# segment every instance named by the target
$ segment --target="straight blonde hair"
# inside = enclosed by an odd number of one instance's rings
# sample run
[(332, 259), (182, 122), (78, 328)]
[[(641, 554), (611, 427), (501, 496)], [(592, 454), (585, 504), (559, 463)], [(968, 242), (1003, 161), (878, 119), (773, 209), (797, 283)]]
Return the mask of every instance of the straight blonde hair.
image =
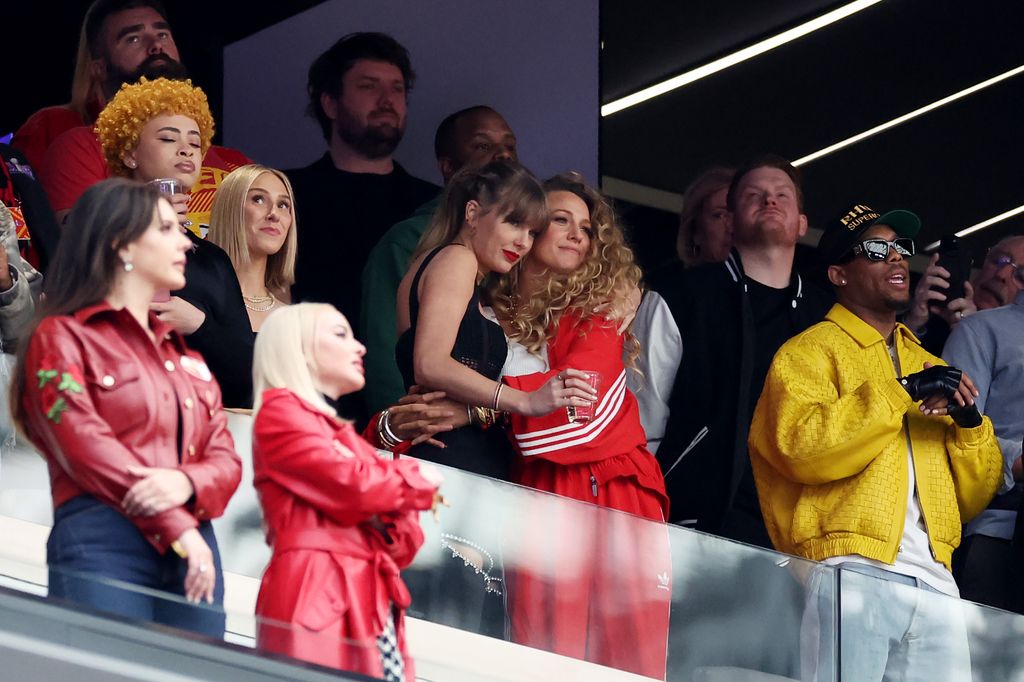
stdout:
[(280, 308), (270, 314), (262, 324), (255, 342), (253, 365), (254, 414), (258, 413), (262, 405), (263, 392), (271, 389), (286, 388), (322, 413), (337, 418), (337, 413), (326, 401), (317, 386), (314, 377), (318, 370), (314, 347), (318, 323), (324, 312), (336, 311), (332, 305), (320, 303), (300, 303)]
[(286, 291), (294, 282), (294, 277), (297, 244), (294, 191), (286, 175), (278, 170), (257, 164), (249, 164), (235, 169), (224, 178), (216, 191), (211, 210), (210, 229), (206, 239), (222, 248), (228, 255), (235, 270), (250, 262), (245, 223), (245, 204), (249, 190), (258, 177), (265, 173), (271, 174), (284, 184), (291, 206), (292, 224), (281, 249), (268, 257), (265, 279), (265, 284), (270, 291)]

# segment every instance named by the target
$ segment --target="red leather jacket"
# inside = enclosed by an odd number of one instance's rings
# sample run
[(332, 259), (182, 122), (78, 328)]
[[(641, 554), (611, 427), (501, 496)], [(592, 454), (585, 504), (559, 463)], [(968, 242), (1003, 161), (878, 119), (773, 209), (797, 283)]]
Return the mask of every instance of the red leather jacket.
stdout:
[[(45, 318), (30, 339), (25, 361), (26, 387), (22, 400), (26, 410), (26, 433), (48, 462), (54, 508), (80, 494), (88, 494), (116, 508), (137, 478), (127, 472), (130, 465), (179, 469), (188, 476), (195, 490), (193, 502), (150, 517), (129, 517), (157, 550), (164, 553), (172, 542), (203, 520), (219, 517), (240, 482), (241, 466), (221, 408), (220, 389), (199, 355), (188, 350), (181, 336), (152, 314), (149, 323), (157, 341), (156, 345), (127, 310), (114, 308), (104, 302), (67, 315)], [(180, 413), (180, 450), (177, 442)]]
[[(258, 491), (273, 556), (264, 574), (255, 612), (264, 618), (293, 624), (289, 629), (262, 623), (258, 635), (260, 647), (332, 667), (383, 676), (375, 639), (382, 631), (391, 604), (398, 608), (395, 624), (400, 648), (406, 659), (406, 679), (415, 679), (406, 651), (401, 611), (410, 604), (409, 594), (398, 571), (411, 563), (423, 540), (417, 511), (431, 508), (436, 488), (419, 474), (419, 463), (413, 460), (383, 461), (350, 424), (321, 413), (287, 389), (266, 390), (254, 423), (253, 444), (254, 485)], [(383, 532), (372, 524), (375, 518), (387, 525)]]

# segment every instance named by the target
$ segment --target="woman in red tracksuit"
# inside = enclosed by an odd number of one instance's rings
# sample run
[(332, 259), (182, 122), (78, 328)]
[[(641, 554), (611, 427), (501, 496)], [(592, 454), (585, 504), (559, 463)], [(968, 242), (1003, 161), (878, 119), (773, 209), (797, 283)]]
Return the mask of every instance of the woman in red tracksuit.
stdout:
[(266, 319), (257, 338), (254, 357), (255, 417), (253, 441), (254, 484), (259, 494), (273, 556), (263, 576), (255, 613), (263, 618), (258, 630), (258, 646), (327, 666), (364, 673), (391, 681), (415, 679), (405, 646), (403, 613), (411, 598), (398, 572), (412, 561), (423, 540), (417, 513), (433, 507), (441, 477), (433, 468), (412, 460), (391, 461), (380, 459), (373, 448), (358, 435), (351, 424), (338, 418), (321, 396), (336, 398), (364, 386), (362, 359), (365, 349), (354, 337), (344, 316), (328, 304), (300, 304), (280, 309)]
[(511, 437), (520, 455), (515, 482), (628, 514), (564, 504), (529, 511), (543, 532), (525, 534), (530, 540), (516, 552), (518, 567), (508, 578), (513, 641), (662, 679), (665, 675), (671, 569), (667, 535), (662, 526), (636, 517), (660, 522), (667, 518), (668, 504), (660, 468), (648, 449), (635, 398), (625, 385), (624, 349), (630, 349), (631, 339), (619, 332), (622, 320), (632, 314), (640, 272), (606, 201), (577, 175), (556, 176), (545, 183), (551, 221), (518, 272), (499, 281), (491, 290), (490, 301), (511, 342), (503, 381), (520, 390), (533, 390), (569, 367), (600, 372), (599, 394), (590, 422), (570, 421), (567, 409), (541, 417), (511, 416)]

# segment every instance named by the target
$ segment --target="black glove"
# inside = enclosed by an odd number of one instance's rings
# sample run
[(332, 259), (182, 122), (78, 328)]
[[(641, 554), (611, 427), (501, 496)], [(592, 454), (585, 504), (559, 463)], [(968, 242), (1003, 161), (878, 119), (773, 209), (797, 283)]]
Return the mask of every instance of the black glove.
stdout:
[(944, 366), (934, 366), (898, 379), (914, 401), (920, 401), (936, 395), (940, 395), (952, 401), (961, 381), (962, 371), (954, 367)]
[(982, 425), (982, 416), (979, 411), (976, 404), (962, 406), (958, 405), (955, 401), (951, 401), (947, 408), (947, 413), (954, 421), (959, 426), (965, 428), (973, 428)]

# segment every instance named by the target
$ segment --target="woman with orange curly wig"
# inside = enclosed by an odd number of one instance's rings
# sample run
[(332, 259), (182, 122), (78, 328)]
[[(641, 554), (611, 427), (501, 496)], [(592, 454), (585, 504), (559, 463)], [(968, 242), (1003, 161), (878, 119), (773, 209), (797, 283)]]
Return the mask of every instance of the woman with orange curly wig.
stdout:
[[(178, 188), (167, 195), (183, 228), (194, 228), (188, 217), (189, 192), (198, 179), (204, 156), (211, 146), (214, 124), (205, 93), (190, 82), (160, 78), (151, 81), (143, 77), (137, 83), (124, 85), (98, 116), (96, 130), (111, 173), (144, 182), (166, 179), (178, 181)], [(241, 290), (229, 257), (215, 244), (199, 238), (194, 229), (186, 229), (193, 244), (186, 266), (186, 286), (172, 295), (166, 291), (158, 292), (150, 308), (157, 316), (187, 338), (189, 347), (201, 353), (221, 386), (225, 407), (250, 407), (252, 400), (251, 372), (254, 337), (244, 306)]]
[[(564, 174), (544, 182), (550, 221), (519, 269), (497, 280), (490, 290), (490, 302), (509, 339), (509, 355), (503, 370), (505, 384), (526, 392), (534, 389), (571, 367), (599, 373), (598, 399), (588, 420), (568, 408), (538, 417), (510, 414), (510, 436), (519, 454), (516, 483), (657, 521), (667, 518), (668, 502), (659, 465), (648, 450), (636, 400), (625, 384), (627, 370), (622, 355), (635, 355), (635, 340), (619, 328), (633, 314), (640, 273), (609, 203), (577, 174)], [(561, 504), (553, 515), (550, 509), (527, 510), (523, 522), (543, 528), (518, 555), (518, 570), (508, 570), (509, 604), (513, 641), (664, 680), (670, 592), (660, 589), (655, 575), (671, 576), (667, 539), (660, 526), (628, 516)]]
[(143, 77), (137, 83), (124, 85), (99, 115), (95, 126), (111, 173), (145, 182), (166, 178), (178, 180), (183, 190), (170, 197), (179, 215), (185, 216), (188, 198), (187, 193), (197, 181), (203, 157), (210, 147), (214, 131), (214, 124), (205, 93), (190, 82), (160, 78), (151, 81)]

